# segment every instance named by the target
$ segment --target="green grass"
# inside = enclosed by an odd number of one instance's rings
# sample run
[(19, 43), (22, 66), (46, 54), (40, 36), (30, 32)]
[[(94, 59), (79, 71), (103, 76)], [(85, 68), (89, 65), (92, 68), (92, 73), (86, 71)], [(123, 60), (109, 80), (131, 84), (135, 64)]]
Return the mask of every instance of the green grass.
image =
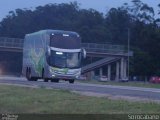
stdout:
[(97, 84), (110, 85), (125, 86), (141, 87), (150, 88), (160, 88), (160, 84), (155, 84), (147, 82), (137, 82), (139, 81), (131, 82), (132, 81), (126, 82), (120, 82), (114, 81), (102, 82), (94, 80), (82, 80), (84, 81), (80, 80), (77, 82), (88, 83)]
[(39, 88), (32, 88), (18, 87), (12, 86), (0, 85), (0, 113), (50, 113), (79, 114), (93, 114), (114, 113), (118, 114), (125, 113), (158, 113), (160, 110), (160, 104), (155, 103), (151, 102), (150, 103), (134, 102), (130, 102), (122, 100), (112, 100), (105, 98), (101, 98), (84, 96), (73, 93), (68, 91), (51, 89)]

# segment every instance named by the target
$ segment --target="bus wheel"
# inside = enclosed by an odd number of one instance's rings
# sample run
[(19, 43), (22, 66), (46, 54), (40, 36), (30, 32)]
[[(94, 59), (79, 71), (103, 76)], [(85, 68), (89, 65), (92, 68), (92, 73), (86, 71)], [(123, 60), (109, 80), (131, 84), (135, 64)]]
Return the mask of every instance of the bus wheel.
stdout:
[(44, 69), (42, 69), (42, 76), (41, 76), (43, 80), (44, 76)]
[(72, 83), (73, 84), (74, 83), (74, 79), (72, 79), (68, 81), (70, 82), (68, 83)]
[(38, 78), (32, 78), (31, 77), (32, 81), (38, 81)]
[(48, 79), (44, 79), (44, 82), (48, 82)]
[(59, 79), (52, 79), (51, 82), (55, 82), (58, 83), (59, 81)]
[(28, 81), (28, 67), (26, 70), (26, 77)]
[(26, 71), (26, 77), (28, 81), (31, 81), (32, 80), (31, 75), (31, 71), (32, 70), (28, 69)]
[(31, 75), (31, 71), (32, 70), (28, 69), (26, 71), (26, 77), (28, 81), (37, 81), (38, 79), (39, 78), (33, 77)]

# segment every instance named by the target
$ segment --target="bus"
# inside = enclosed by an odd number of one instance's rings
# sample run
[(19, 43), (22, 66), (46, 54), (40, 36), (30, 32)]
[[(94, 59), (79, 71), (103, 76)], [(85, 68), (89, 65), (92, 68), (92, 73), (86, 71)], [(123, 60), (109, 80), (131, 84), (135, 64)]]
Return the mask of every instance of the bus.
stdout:
[(47, 83), (50, 79), (52, 83), (53, 82), (59, 82), (59, 80), (62, 80), (69, 81), (69, 83), (74, 83), (75, 79), (79, 78), (81, 74), (81, 61), (86, 57), (86, 53), (85, 49), (81, 48), (81, 38), (79, 34), (75, 32), (70, 31), (56, 30), (40, 30), (40, 31), (25, 35), (23, 50), (23, 57), (22, 74), (30, 81), (36, 81), (39, 79), (43, 79)]

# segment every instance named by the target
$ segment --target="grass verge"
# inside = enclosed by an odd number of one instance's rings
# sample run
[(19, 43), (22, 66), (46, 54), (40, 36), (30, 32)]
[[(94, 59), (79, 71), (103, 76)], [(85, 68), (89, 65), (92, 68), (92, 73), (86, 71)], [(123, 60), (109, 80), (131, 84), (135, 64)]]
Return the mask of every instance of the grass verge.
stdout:
[(150, 103), (134, 102), (130, 102), (122, 100), (112, 100), (105, 98), (101, 98), (84, 96), (73, 93), (68, 91), (62, 90), (49, 89), (41, 88), (30, 88), (11, 86), (4, 85), (0, 85), (0, 113), (48, 113), (73, 114), (99, 114), (114, 113), (118, 114), (125, 113), (139, 113), (137, 114), (144, 113), (158, 113), (160, 110), (160, 104), (155, 103), (151, 102)]
[(155, 84), (147, 82), (136, 81), (132, 82), (134, 81), (124, 82), (110, 81), (106, 82), (102, 82), (94, 80), (82, 80), (84, 81), (80, 80), (77, 80), (78, 82), (85, 83), (99, 84), (104, 85), (110, 85), (125, 86), (139, 87), (152, 88), (159, 88), (160, 90), (160, 84)]

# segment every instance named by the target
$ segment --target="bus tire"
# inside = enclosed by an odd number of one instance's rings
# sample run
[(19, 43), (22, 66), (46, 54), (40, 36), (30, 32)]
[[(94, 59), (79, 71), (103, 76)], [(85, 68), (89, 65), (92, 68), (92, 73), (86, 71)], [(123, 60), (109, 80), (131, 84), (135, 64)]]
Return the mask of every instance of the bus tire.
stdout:
[(35, 77), (33, 77), (31, 75), (31, 69), (30, 68), (28, 69), (27, 67), (26, 73), (26, 77), (28, 81), (37, 81), (39, 79)]
[(31, 77), (32, 78), (31, 76), (31, 72), (30, 68), (27, 68), (26, 73), (26, 77), (28, 81), (32, 81)]
[(70, 79), (72, 80), (69, 80), (69, 83), (73, 84), (74, 83), (74, 79)]
[(43, 82), (48, 82), (48, 80), (49, 79), (45, 78), (44, 73), (44, 68), (42, 69), (42, 73), (41, 78), (45, 81)]
[(58, 83), (59, 81), (59, 79), (52, 79), (51, 82), (55, 82)]
[(48, 78), (47, 80), (45, 77), (44, 82), (48, 82)]
[(26, 68), (26, 75), (25, 75), (28, 80), (28, 68)]
[(38, 81), (38, 78), (33, 78), (33, 81)]
[(43, 80), (44, 78), (44, 67), (42, 70), (42, 75), (41, 76)]

